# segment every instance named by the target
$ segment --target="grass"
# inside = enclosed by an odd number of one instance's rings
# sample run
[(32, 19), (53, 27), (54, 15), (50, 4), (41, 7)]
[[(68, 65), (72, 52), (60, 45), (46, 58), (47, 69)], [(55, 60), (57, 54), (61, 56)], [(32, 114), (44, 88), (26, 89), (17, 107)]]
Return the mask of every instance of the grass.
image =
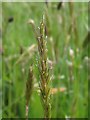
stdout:
[[(38, 84), (40, 80), (39, 77), (38, 66), (37, 59), (38, 61), (37, 47), (37, 43), (32, 27), (28, 23), (29, 19), (33, 19), (37, 28), (40, 23), (43, 13), (45, 13), (46, 19), (45, 21), (46, 23), (47, 46), (48, 52), (47, 54), (49, 61), (48, 65), (50, 70), (51, 86), (52, 90), (51, 109), (51, 118), (63, 118), (67, 117), (78, 118), (84, 118), (88, 117), (88, 73), (87, 64), (89, 60), (88, 51), (87, 47), (83, 48), (83, 43), (87, 35), (88, 31), (87, 27), (88, 25), (88, 3), (64, 3), (62, 7), (58, 11), (57, 7), (58, 3), (48, 3), (48, 7), (43, 3), (17, 3), (7, 2), (2, 4), (2, 39), (3, 45), (1, 46), (3, 51), (2, 60), (2, 84), (3, 90), (2, 88), (3, 93), (2, 104), (2, 114), (3, 118), (25, 118), (25, 104), (26, 106), (25, 94), (26, 82), (28, 74), (28, 70), (31, 64), (33, 64), (34, 81), (33, 82), (34, 86), (31, 98), (29, 102), (29, 118), (43, 118), (43, 114), (44, 114), (39, 91)], [(9, 22), (9, 18), (13, 18), (13, 22)], [(62, 88), (66, 88), (62, 91), (61, 90)]]
[(26, 89), (25, 93), (26, 97), (26, 117), (28, 120), (28, 116), (29, 106), (29, 102), (32, 94), (33, 86), (33, 68), (34, 67), (30, 66), (28, 75), (28, 79), (26, 83)]
[(48, 62), (47, 64), (48, 60), (47, 55), (47, 50), (46, 46), (47, 46), (46, 44), (47, 42), (45, 38), (46, 37), (45, 34), (45, 15), (41, 16), (43, 17), (41, 22), (40, 25), (40, 35), (37, 36), (37, 33), (36, 35), (37, 37), (36, 40), (37, 38), (38, 48), (39, 55), (38, 66), (40, 74), (40, 79), (39, 86), (41, 94), (42, 103), (44, 110), (44, 118), (47, 120), (50, 118), (51, 118), (51, 110), (50, 95), (50, 85), (49, 87), (50, 81), (49, 73)]

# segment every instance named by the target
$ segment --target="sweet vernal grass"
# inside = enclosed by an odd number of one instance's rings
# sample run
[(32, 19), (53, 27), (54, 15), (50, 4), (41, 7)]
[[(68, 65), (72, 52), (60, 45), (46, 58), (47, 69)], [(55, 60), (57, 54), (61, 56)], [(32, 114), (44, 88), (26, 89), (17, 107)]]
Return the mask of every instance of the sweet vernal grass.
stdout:
[(38, 32), (36, 31), (34, 21), (30, 20), (29, 22), (32, 26), (35, 34), (36, 40), (37, 38), (38, 48), (39, 56), (38, 65), (40, 76), (40, 81), (39, 83), (41, 95), (41, 99), (44, 111), (44, 118), (48, 120), (49, 118), (50, 120), (51, 115), (51, 111), (50, 96), (50, 88), (49, 84), (50, 82), (49, 71), (47, 61), (47, 50), (46, 46), (45, 33), (45, 21), (44, 16), (43, 14), (42, 20), (40, 24), (40, 29), (39, 29), (40, 31)]
[[(48, 16), (45, 16), (46, 21), (47, 34), (49, 39), (47, 40), (48, 50), (48, 57), (55, 63), (52, 70), (51, 70), (53, 82), (52, 85), (54, 88), (51, 95), (53, 92), (51, 117), (54, 118), (88, 118), (88, 104), (87, 100), (88, 96), (88, 75), (87, 77), (88, 72), (87, 67), (89, 67), (88, 61), (90, 61), (90, 53), (88, 56), (88, 49), (89, 41), (85, 44), (83, 43), (88, 33), (88, 3), (73, 3), (75, 2), (69, 3), (63, 3), (61, 8), (57, 11), (57, 5), (60, 3), (48, 3), (48, 8), (46, 8), (44, 2), (36, 4), (36, 3), (19, 3), (14, 3), (2, 2), (2, 13), (3, 11), (2, 20), (2, 30), (0, 27), (0, 33), (2, 32), (3, 45), (0, 44), (0, 51), (3, 58), (1, 62), (3, 67), (2, 72), (2, 84), (0, 84), (3, 88), (0, 93), (0, 97), (3, 97), (2, 104), (2, 113), (3, 118), (23, 118), (25, 113), (25, 106), (24, 95), (25, 91), (24, 90), (27, 73), (28, 65), (33, 62), (35, 63), (34, 59), (37, 51), (37, 49), (36, 41), (34, 41), (33, 36), (30, 26), (25, 24), (30, 17), (35, 19), (36, 22), (40, 21), (40, 16), (45, 8), (45, 12)], [(39, 97), (37, 92), (39, 92), (37, 82), (41, 80), (39, 79), (34, 82), (35, 88), (32, 89), (36, 91), (32, 93), (33, 100), (29, 101), (30, 107), (29, 109), (30, 117), (33, 118), (35, 117), (40, 118), (43, 116), (42, 112), (42, 108), (40, 102)], [(65, 87), (66, 91), (64, 92), (56, 93), (56, 88), (59, 89), (59, 87)], [(72, 61), (68, 51), (71, 49), (74, 51), (74, 60)], [(35, 81), (38, 75), (37, 67), (35, 65), (34, 69), (36, 74), (35, 76)], [(20, 49), (21, 45), (24, 49), (23, 54), (20, 54)], [(10, 21), (11, 17), (13, 17), (14, 21), (8, 23), (8, 19)], [(75, 30), (76, 28), (79, 36), (79, 40), (76, 35)], [(71, 85), (70, 77), (74, 78)], [(69, 4), (73, 4), (71, 8), (70, 8)], [(30, 47), (35, 44), (35, 48)], [(70, 68), (72, 63), (73, 70)], [(86, 46), (83, 48), (82, 43)], [(40, 37), (39, 32), (37, 38)], [(75, 20), (76, 24), (73, 24)], [(3, 90), (3, 96), (1, 95)]]
[(28, 78), (26, 84), (26, 93), (25, 91), (26, 99), (26, 119), (28, 119), (28, 113), (29, 107), (28, 109), (30, 99), (31, 97), (33, 86), (33, 69), (31, 65), (29, 69)]
[(50, 118), (51, 115), (50, 114), (51, 107), (50, 102), (50, 89), (49, 84), (50, 80), (49, 75), (49, 71), (47, 63), (47, 51), (46, 47), (45, 32), (45, 28), (44, 17), (43, 15), (42, 22), (40, 24), (40, 37), (38, 37), (38, 48), (40, 57), (39, 64), (40, 78), (40, 84), (41, 96), (43, 104), (44, 110), (44, 117), (46, 118)]

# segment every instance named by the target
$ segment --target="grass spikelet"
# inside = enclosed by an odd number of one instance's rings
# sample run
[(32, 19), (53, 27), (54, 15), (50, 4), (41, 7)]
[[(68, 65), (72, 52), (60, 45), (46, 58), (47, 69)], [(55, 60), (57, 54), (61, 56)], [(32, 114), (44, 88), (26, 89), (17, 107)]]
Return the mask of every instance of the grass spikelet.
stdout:
[(29, 107), (28, 109), (30, 99), (31, 97), (33, 86), (33, 71), (32, 66), (30, 66), (28, 75), (28, 79), (26, 83), (26, 93), (25, 91), (26, 97), (26, 119), (28, 119), (28, 113)]
[(50, 96), (50, 89), (49, 84), (50, 80), (49, 75), (49, 71), (47, 61), (47, 50), (46, 46), (45, 33), (45, 28), (44, 17), (43, 15), (42, 22), (40, 24), (40, 36), (38, 40), (38, 47), (40, 59), (39, 60), (39, 64), (40, 78), (40, 88), (42, 101), (44, 109), (44, 115), (45, 119), (48, 119), (46, 120), (50, 119), (51, 115), (51, 111)]
[[(47, 120), (49, 120), (51, 116), (51, 111), (50, 96), (50, 89), (49, 85), (50, 81), (49, 75), (49, 71), (47, 59), (47, 52), (46, 43), (47, 41), (45, 39), (45, 21), (44, 16), (43, 14), (42, 20), (40, 24), (40, 31), (38, 32), (36, 31), (35, 26), (33, 22), (30, 22), (30, 25), (31, 23), (35, 34), (35, 38), (36, 37), (38, 44), (39, 57), (38, 64), (40, 65), (38, 65), (40, 76), (40, 83), (39, 83), (41, 95), (41, 100), (43, 105), (44, 111), (44, 118)], [(36, 34), (39, 33), (38, 35)]]

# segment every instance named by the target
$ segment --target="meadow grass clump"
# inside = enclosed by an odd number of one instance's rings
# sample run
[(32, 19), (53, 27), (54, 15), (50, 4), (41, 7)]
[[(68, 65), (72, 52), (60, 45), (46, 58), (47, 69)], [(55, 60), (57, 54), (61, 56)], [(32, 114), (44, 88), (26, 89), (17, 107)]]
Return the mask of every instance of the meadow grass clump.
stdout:
[[(87, 100), (88, 96), (88, 81), (89, 77), (88, 72), (88, 67), (90, 67), (90, 53), (88, 56), (88, 45), (90, 46), (88, 39), (88, 30), (89, 32), (88, 23), (88, 3), (81, 3), (68, 2), (56, 3), (48, 2), (46, 7), (45, 2), (33, 3), (35, 2), (30, 3), (26, 2), (15, 3), (11, 2), (2, 2), (2, 28), (0, 28), (0, 32), (2, 32), (3, 45), (1, 46), (1, 60), (0, 64), (3, 68), (1, 70), (2, 88), (0, 92), (0, 97), (2, 97), (2, 110), (0, 107), (0, 113), (2, 112), (2, 115), (0, 114), (0, 117), (6, 118), (20, 118), (20, 119), (25, 117), (26, 104), (26, 100), (25, 89), (26, 81), (31, 85), (28, 80), (32, 78), (29, 77), (27, 80), (28, 68), (33, 62), (33, 71), (34, 79), (33, 88), (31, 96), (28, 100), (28, 106), (29, 110), (28, 115), (29, 120), (29, 113), (31, 118), (44, 118), (44, 113), (47, 120), (46, 113), (48, 113), (48, 117), (51, 111), (51, 116), (49, 117), (55, 118), (66, 118), (64, 119), (73, 118), (88, 118), (88, 104)], [(45, 34), (42, 38), (40, 31), (35, 25), (39, 25), (43, 26), (39, 22), (43, 11), (45, 11), (45, 21), (42, 22), (46, 25), (46, 33), (48, 37), (45, 41)], [(44, 97), (48, 94), (46, 85), (50, 91), (48, 98), (52, 94), (51, 103), (51, 108), (48, 104), (50, 104), (50, 99)], [(41, 68), (47, 68), (46, 73), (50, 75), (47, 78), (47, 83), (45, 76), (47, 75), (42, 75), (43, 69)], [(41, 62), (46, 59), (43, 58), (43, 54), (50, 59), (47, 66), (47, 58), (45, 63)], [(33, 29), (29, 28), (31, 27), (27, 22), (28, 18), (30, 23), (33, 25), (35, 35), (33, 35)], [(45, 47), (44, 52), (38, 52), (43, 48), (42, 45), (46, 43), (46, 40), (48, 44), (43, 46)], [(51, 110), (50, 112), (46, 112), (46, 104)], [(31, 17), (37, 22), (34, 25), (34, 21), (29, 19)], [(35, 36), (37, 41), (34, 41), (34, 36)], [(48, 54), (47, 51), (46, 46), (48, 46)], [(50, 80), (52, 77), (52, 85)], [(27, 90), (27, 94), (29, 94), (29, 90)], [(44, 102), (49, 101), (47, 104)], [(48, 65), (50, 70), (48, 71)], [(51, 86), (49, 88), (49, 82)], [(41, 103), (41, 102), (43, 103), (43, 108)], [(51, 74), (47, 73), (50, 71)], [(43, 44), (40, 42), (43, 41)], [(38, 74), (40, 70), (40, 74)], [(42, 100), (40, 99), (42, 96)], [(44, 28), (43, 33), (44, 35)], [(40, 82), (40, 84), (37, 83)]]
[(35, 36), (37, 40), (38, 44), (38, 48), (39, 56), (38, 65), (40, 77), (40, 81), (39, 83), (41, 95), (41, 99), (44, 110), (44, 117), (46, 120), (50, 119), (51, 115), (51, 111), (50, 96), (50, 85), (49, 87), (50, 82), (49, 71), (47, 60), (47, 52), (46, 43), (47, 41), (45, 39), (45, 21), (44, 16), (43, 14), (42, 20), (40, 24), (39, 34), (37, 34), (38, 32), (36, 31), (34, 21), (30, 20), (29, 23), (33, 25), (32, 26), (34, 30)]

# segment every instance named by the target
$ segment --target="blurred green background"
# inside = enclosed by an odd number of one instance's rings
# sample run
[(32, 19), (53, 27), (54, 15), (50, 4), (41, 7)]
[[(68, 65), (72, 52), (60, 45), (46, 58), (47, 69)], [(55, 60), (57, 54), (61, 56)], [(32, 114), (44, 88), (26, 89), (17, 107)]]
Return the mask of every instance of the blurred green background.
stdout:
[[(40, 96), (37, 90), (37, 86), (40, 80), (37, 65), (38, 54), (37, 53), (37, 44), (34, 33), (32, 27), (28, 23), (28, 19), (33, 19), (38, 30), (43, 13), (46, 17), (46, 21), (47, 39), (48, 58), (52, 64), (52, 68), (50, 73), (51, 81), (52, 79), (51, 86), (53, 88), (65, 88), (65, 90), (54, 93), (51, 98), (52, 110), (51, 114), (52, 118), (65, 118), (69, 117), (76, 118), (86, 118), (88, 115), (88, 67), (89, 69), (88, 63), (90, 63), (88, 51), (88, 45), (90, 46), (89, 41), (87, 36), (89, 32), (88, 27), (88, 3), (79, 2), (77, 3), (74, 2), (72, 3), (69, 2), (61, 4), (59, 9), (59, 3), (47, 3), (49, 4), (43, 3), (18, 2), (12, 3), (14, 2), (3, 2), (2, 5), (2, 46), (0, 46), (0, 53), (2, 56), (2, 85), (3, 89), (2, 108), (2, 112), (3, 118), (25, 118), (25, 88), (28, 72), (29, 66), (33, 63), (34, 75), (34, 87), (31, 99), (29, 105), (29, 118), (43, 118), (43, 110)], [(27, 51), (32, 45), (36, 46), (28, 52)]]

